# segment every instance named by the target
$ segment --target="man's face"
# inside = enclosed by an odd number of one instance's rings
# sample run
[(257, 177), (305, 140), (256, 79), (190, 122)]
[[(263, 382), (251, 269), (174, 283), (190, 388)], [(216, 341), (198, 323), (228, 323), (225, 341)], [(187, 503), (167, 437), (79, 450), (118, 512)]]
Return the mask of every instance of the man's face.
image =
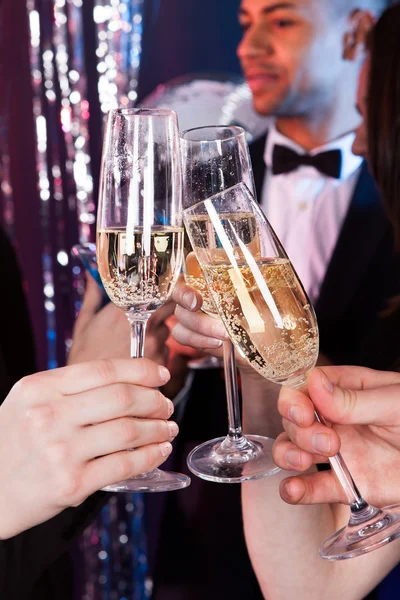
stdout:
[(356, 136), (352, 146), (353, 153), (366, 158), (368, 153), (368, 141), (366, 120), (367, 116), (367, 92), (369, 72), (369, 59), (367, 58), (364, 63), (360, 72), (357, 96), (357, 108), (362, 118), (362, 121), (356, 132)]
[(335, 97), (335, 88), (342, 69), (342, 42), (347, 20), (346, 15), (340, 18), (332, 12), (326, 0), (242, 0), (239, 12), (239, 18), (243, 31), (243, 37), (238, 49), (238, 54), (245, 77), (252, 91), (255, 109), (261, 114), (266, 115), (270, 114), (290, 116), (300, 116), (310, 114), (315, 109), (321, 110), (328, 109)]

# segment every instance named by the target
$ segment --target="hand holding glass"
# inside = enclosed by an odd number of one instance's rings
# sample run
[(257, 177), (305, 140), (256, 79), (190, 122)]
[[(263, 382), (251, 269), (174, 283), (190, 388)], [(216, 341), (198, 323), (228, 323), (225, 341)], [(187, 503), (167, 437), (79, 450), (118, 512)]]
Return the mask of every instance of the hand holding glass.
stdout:
[[(123, 109), (110, 111), (108, 118), (103, 151), (97, 234), (97, 256), (99, 271), (105, 290), (113, 303), (125, 312), (131, 326), (131, 358), (143, 357), (146, 324), (151, 314), (167, 301), (179, 276), (182, 261), (184, 232), (181, 220), (181, 173), (177, 116), (172, 110)], [(186, 487), (190, 482), (188, 476), (157, 470), (106, 488), (107, 491), (138, 491), (142, 492), (167, 491)]]
[[(236, 348), (251, 365), (267, 379), (295, 388), (305, 387), (307, 375), (316, 362), (318, 355), (318, 329), (313, 309), (291, 264), (268, 222), (244, 184), (240, 184), (185, 211), (184, 220), (196, 255), (201, 265), (214, 302)], [(326, 540), (320, 550), (321, 557), (330, 560), (341, 560), (361, 555), (376, 549), (400, 537), (400, 505), (379, 509), (369, 505), (361, 496), (342, 457), (339, 453), (329, 461), (348, 498), (351, 511), (349, 524)], [(323, 421), (316, 411), (316, 420)]]

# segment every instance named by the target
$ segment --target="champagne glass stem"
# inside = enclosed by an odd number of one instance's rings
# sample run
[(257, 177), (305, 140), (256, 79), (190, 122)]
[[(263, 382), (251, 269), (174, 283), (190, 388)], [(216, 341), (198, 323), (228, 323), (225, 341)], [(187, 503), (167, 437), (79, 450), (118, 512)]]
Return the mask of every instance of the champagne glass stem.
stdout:
[[(345, 493), (351, 508), (357, 511), (362, 510), (367, 504), (361, 495), (347, 466), (340, 452), (335, 456), (330, 458), (329, 460), (331, 467), (339, 481)], [(321, 415), (315, 410), (315, 416), (318, 422), (322, 424), (327, 425), (326, 421), (322, 415)]]
[[(356, 484), (340, 452), (335, 456), (330, 458), (329, 460), (331, 467), (339, 481), (345, 493), (350, 506), (351, 514), (349, 524), (351, 526), (361, 524), (369, 520), (379, 514), (380, 511), (366, 502), (361, 495)], [(316, 411), (315, 412), (316, 419), (321, 423), (326, 424), (326, 419)]]
[[(379, 512), (378, 510), (368, 504), (362, 497), (354, 480), (341, 454), (341, 452), (336, 455), (329, 458), (329, 463), (345, 493), (350, 507), (351, 513), (350, 524), (358, 524), (368, 520)], [(314, 413), (317, 421), (322, 424), (327, 425), (325, 418), (314, 408)], [(306, 394), (307, 392), (305, 379), (296, 385), (290, 386), (296, 389), (302, 388)]]
[(223, 346), (224, 367), (226, 391), (228, 413), (229, 429), (229, 433), (228, 434), (231, 441), (236, 442), (243, 438), (240, 411), (239, 394), (237, 380), (237, 371), (235, 353), (234, 347), (231, 341), (224, 341)]
[(133, 316), (130, 312), (126, 313), (128, 320), (130, 324), (131, 344), (131, 358), (144, 358), (144, 345), (146, 328), (148, 320), (150, 315), (146, 314), (136, 315)]
[[(128, 320), (130, 324), (130, 343), (131, 341), (130, 350), (131, 358), (144, 358), (144, 346), (146, 329), (148, 320), (151, 315), (145, 314), (132, 314), (129, 310), (126, 314)], [(141, 475), (146, 476), (150, 473), (146, 472)]]

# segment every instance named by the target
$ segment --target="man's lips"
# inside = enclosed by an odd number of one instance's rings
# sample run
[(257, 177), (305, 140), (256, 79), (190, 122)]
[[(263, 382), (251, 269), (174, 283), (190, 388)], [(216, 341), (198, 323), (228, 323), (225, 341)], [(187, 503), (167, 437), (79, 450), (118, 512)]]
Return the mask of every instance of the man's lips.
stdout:
[(259, 71), (249, 71), (245, 73), (245, 78), (251, 90), (255, 92), (262, 90), (268, 87), (274, 86), (279, 81), (280, 77), (279, 72)]

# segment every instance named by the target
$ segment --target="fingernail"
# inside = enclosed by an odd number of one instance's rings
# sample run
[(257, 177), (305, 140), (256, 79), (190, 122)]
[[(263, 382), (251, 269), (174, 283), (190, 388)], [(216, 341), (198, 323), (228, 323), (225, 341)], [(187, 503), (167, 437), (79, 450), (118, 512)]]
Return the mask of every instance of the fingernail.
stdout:
[(291, 485), (290, 481), (284, 481), (281, 486), (281, 494), (284, 498), (284, 500), (291, 501), (292, 497), (291, 490)]
[(297, 468), (301, 467), (301, 457), (300, 453), (296, 450), (289, 450), (286, 454), (286, 459), (289, 465), (295, 468)]
[(295, 405), (290, 408), (289, 413), (290, 420), (291, 420), (295, 423), (301, 426), (302, 425), (304, 421), (304, 417), (302, 408), (299, 406)]
[(330, 436), (326, 434), (315, 434), (312, 439), (312, 446), (315, 451), (319, 453), (325, 454), (329, 454), (331, 449), (331, 447)]
[(332, 393), (334, 389), (334, 387), (332, 383), (328, 378), (325, 373), (321, 370), (320, 373), (321, 382), (326, 389), (329, 393)]
[(216, 322), (214, 326), (214, 332), (216, 337), (223, 339), (229, 339), (229, 336), (224, 325), (220, 322)]
[(179, 428), (177, 424), (176, 423), (172, 421), (168, 421), (168, 426), (171, 438), (173, 439), (177, 436), (179, 432)]
[(172, 444), (169, 442), (166, 442), (159, 444), (159, 449), (160, 447), (161, 454), (163, 457), (167, 457), (172, 451)]
[(184, 304), (186, 305), (188, 309), (192, 310), (196, 307), (197, 301), (195, 294), (191, 292), (186, 292), (183, 297)]
[(218, 348), (222, 346), (223, 342), (220, 340), (213, 338), (208, 338), (208, 346), (211, 347)]
[(168, 399), (165, 401), (167, 401), (168, 413), (168, 417), (171, 417), (174, 412), (174, 405), (172, 401)]
[(159, 376), (162, 381), (166, 383), (170, 378), (170, 374), (168, 370), (168, 369), (163, 366), (159, 366), (158, 368), (159, 372)]

